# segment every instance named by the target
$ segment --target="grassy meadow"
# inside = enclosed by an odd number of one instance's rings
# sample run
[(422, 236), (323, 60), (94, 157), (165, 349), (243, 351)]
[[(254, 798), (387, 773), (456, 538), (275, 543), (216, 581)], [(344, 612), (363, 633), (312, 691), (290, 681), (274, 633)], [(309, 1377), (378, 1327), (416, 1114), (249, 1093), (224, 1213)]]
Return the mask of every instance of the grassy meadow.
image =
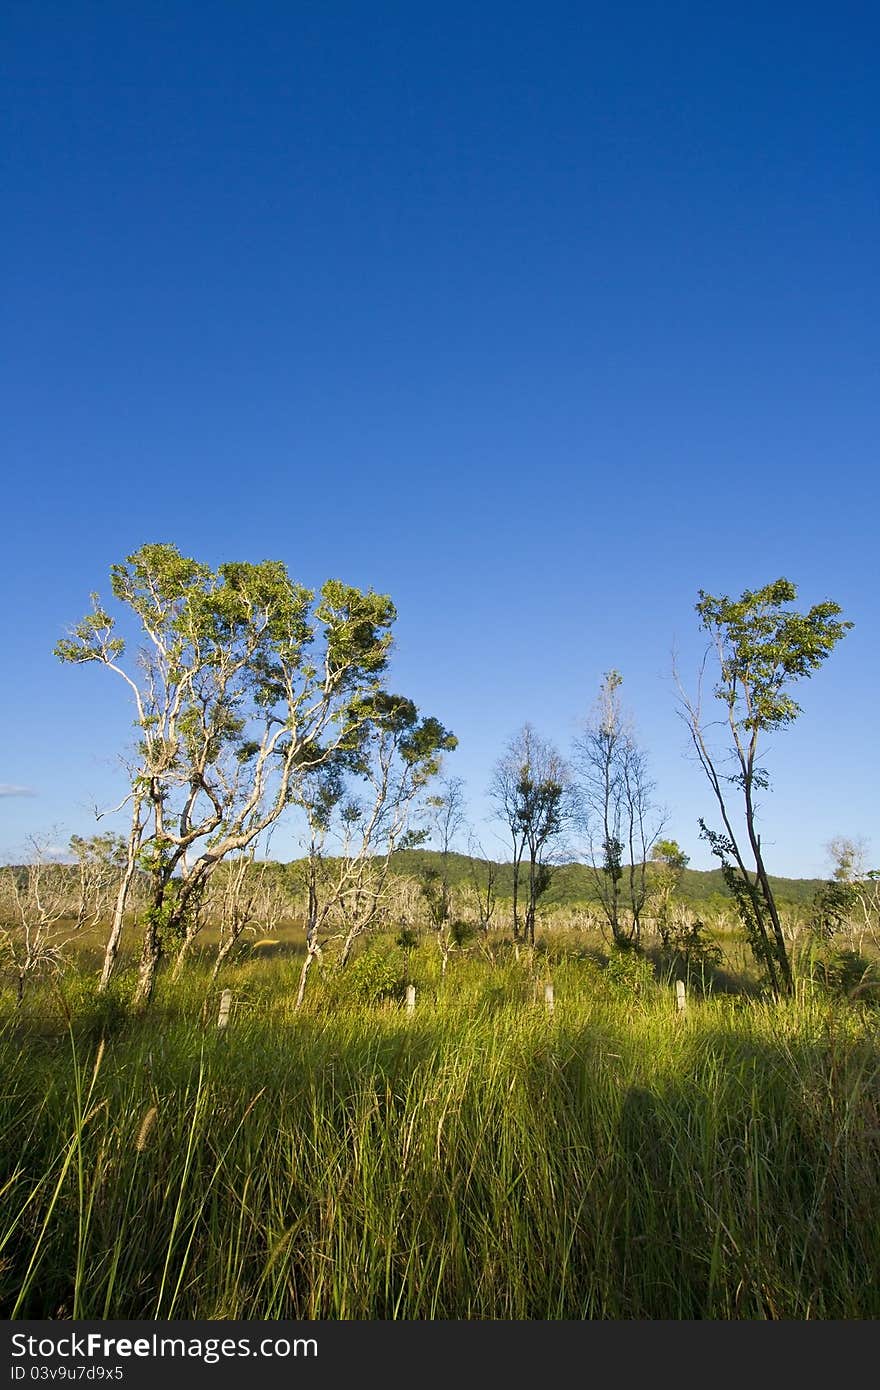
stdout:
[[(801, 973), (795, 999), (772, 1003), (732, 978), (691, 979), (686, 1011), (678, 1013), (672, 977), (640, 956), (606, 958), (577, 933), (548, 932), (517, 960), (508, 943), (453, 953), (445, 973), (431, 939), (406, 952), (390, 936), (371, 939), (345, 972), (316, 967), (302, 1011), (293, 1008), (301, 960), (296, 941), (252, 951), (212, 984), (209, 952), (198, 953), (178, 983), (164, 970), (151, 1008), (140, 1018), (127, 1012), (130, 963), (101, 998), (88, 951), (58, 980), (37, 982), (17, 1011), (11, 989), (2, 995), (0, 1126), (0, 1306), (6, 1318), (505, 1319), (835, 1319), (880, 1317), (880, 1049), (873, 989), (838, 996)], [(234, 993), (229, 1029), (217, 1030), (218, 996), (225, 986)], [(409, 981), (417, 986), (414, 1012), (403, 1006)], [(553, 979), (555, 1007), (546, 1008), (543, 984)]]

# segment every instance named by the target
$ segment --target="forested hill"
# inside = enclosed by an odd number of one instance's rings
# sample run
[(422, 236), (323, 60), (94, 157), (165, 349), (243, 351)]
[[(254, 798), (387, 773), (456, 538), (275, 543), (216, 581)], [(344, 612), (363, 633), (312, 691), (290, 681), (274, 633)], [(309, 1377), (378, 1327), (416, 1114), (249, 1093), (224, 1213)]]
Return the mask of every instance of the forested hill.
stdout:
[[(559, 906), (585, 904), (596, 900), (593, 873), (589, 865), (570, 863), (554, 867), (550, 885), (542, 899), (542, 904)], [(690, 902), (708, 902), (715, 898), (731, 898), (720, 870), (701, 871), (685, 869), (676, 895)], [(770, 881), (780, 905), (803, 906), (809, 902), (823, 880), (777, 878), (771, 876)], [(443, 858), (438, 852), (418, 849), (396, 852), (392, 857), (392, 866), (397, 873), (416, 877), (426, 870), (440, 870)], [(466, 855), (449, 853), (447, 870), (452, 886), (467, 884), (471, 874), (471, 861)], [(509, 898), (512, 893), (512, 865), (508, 863), (497, 865), (496, 891), (499, 898)]]

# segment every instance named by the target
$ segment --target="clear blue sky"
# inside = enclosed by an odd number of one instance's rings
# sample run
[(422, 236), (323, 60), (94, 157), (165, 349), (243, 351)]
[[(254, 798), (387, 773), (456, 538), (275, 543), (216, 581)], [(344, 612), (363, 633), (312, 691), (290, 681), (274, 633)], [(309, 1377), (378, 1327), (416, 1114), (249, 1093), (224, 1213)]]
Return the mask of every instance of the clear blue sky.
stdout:
[(700, 867), (710, 863), (695, 822), (713, 809), (676, 717), (669, 672), (673, 642), (688, 673), (702, 648), (693, 611), (697, 590), (737, 592), (786, 574), (806, 604), (833, 597), (857, 626), (803, 691), (804, 718), (775, 741), (763, 829), (770, 865), (782, 874), (820, 874), (831, 834), (865, 835), (880, 862), (877, 804), (878, 562), (878, 8), (867, 4), (372, 3), (56, 4), (7, 0), (2, 23), (3, 500), (0, 850), (14, 851), (29, 830), (91, 831), (90, 804), (110, 802), (123, 785), (113, 757), (129, 735), (124, 691), (103, 671), (61, 668), (50, 653), (116, 561), (147, 540), (168, 540), (204, 560), (284, 558), (295, 577), (315, 586), (330, 574), (391, 593), (399, 609), (395, 683), (460, 736), (449, 770), (467, 779), (474, 821), (486, 815), (485, 784), (504, 741), (526, 718), (566, 750), (608, 667), (619, 668), (676, 835)]

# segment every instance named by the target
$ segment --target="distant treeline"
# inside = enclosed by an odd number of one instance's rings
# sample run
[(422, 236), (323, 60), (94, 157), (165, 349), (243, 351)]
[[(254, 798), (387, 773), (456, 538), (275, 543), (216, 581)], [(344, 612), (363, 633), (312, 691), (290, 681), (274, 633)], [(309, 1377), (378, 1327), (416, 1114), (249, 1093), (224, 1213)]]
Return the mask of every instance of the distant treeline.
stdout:
[[(549, 886), (542, 897), (543, 907), (562, 907), (599, 904), (593, 869), (587, 864), (572, 862), (552, 866), (552, 875)], [(711, 907), (713, 902), (733, 900), (720, 870), (703, 871), (684, 869), (676, 886), (675, 899), (693, 905), (701, 904)], [(420, 879), (432, 871), (440, 871), (445, 857), (439, 852), (427, 848), (395, 851), (391, 859), (391, 871), (401, 877)], [(781, 904), (788, 907), (808, 906), (826, 879), (795, 879), (771, 877), (773, 891)], [(487, 861), (473, 860), (465, 854), (450, 852), (445, 858), (445, 870), (451, 890), (466, 887), (475, 868), (484, 872)], [(303, 858), (284, 862), (271, 860), (271, 867), (288, 890), (295, 893), (305, 888), (308, 861)], [(513, 867), (511, 863), (492, 861), (496, 870), (495, 889), (499, 902), (512, 899)], [(75, 891), (79, 880), (77, 867), (68, 863), (51, 866), (55, 874), (68, 877), (71, 894)], [(25, 880), (29, 869), (24, 865), (8, 866), (21, 881)]]
[[(598, 904), (599, 900), (593, 872), (589, 865), (573, 862), (553, 866), (550, 883), (541, 900), (544, 907), (561, 907)], [(684, 869), (676, 888), (675, 899), (689, 903), (712, 906), (713, 900), (731, 902), (732, 897), (720, 870), (701, 871)], [(391, 857), (391, 871), (403, 877), (419, 878), (433, 870), (440, 870), (444, 858), (439, 852), (426, 849), (398, 850)], [(771, 885), (781, 905), (792, 907), (808, 906), (825, 879), (795, 879), (771, 877)], [(475, 862), (478, 868), (487, 861), (472, 861), (466, 854), (450, 852), (446, 858), (446, 871), (451, 889), (466, 887)], [(496, 893), (499, 900), (512, 899), (513, 869), (512, 863), (497, 863)], [(294, 880), (304, 879), (306, 864), (305, 859), (278, 866)]]

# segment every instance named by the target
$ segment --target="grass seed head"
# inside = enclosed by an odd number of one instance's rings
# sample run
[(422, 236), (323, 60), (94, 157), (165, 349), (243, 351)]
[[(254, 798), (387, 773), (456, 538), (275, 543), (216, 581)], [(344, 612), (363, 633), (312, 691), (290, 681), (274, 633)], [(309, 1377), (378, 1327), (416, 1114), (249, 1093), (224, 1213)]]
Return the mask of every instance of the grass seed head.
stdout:
[(146, 1113), (141, 1124), (135, 1143), (135, 1149), (137, 1153), (142, 1153), (146, 1147), (150, 1133), (156, 1120), (158, 1113), (158, 1107), (154, 1104)]

